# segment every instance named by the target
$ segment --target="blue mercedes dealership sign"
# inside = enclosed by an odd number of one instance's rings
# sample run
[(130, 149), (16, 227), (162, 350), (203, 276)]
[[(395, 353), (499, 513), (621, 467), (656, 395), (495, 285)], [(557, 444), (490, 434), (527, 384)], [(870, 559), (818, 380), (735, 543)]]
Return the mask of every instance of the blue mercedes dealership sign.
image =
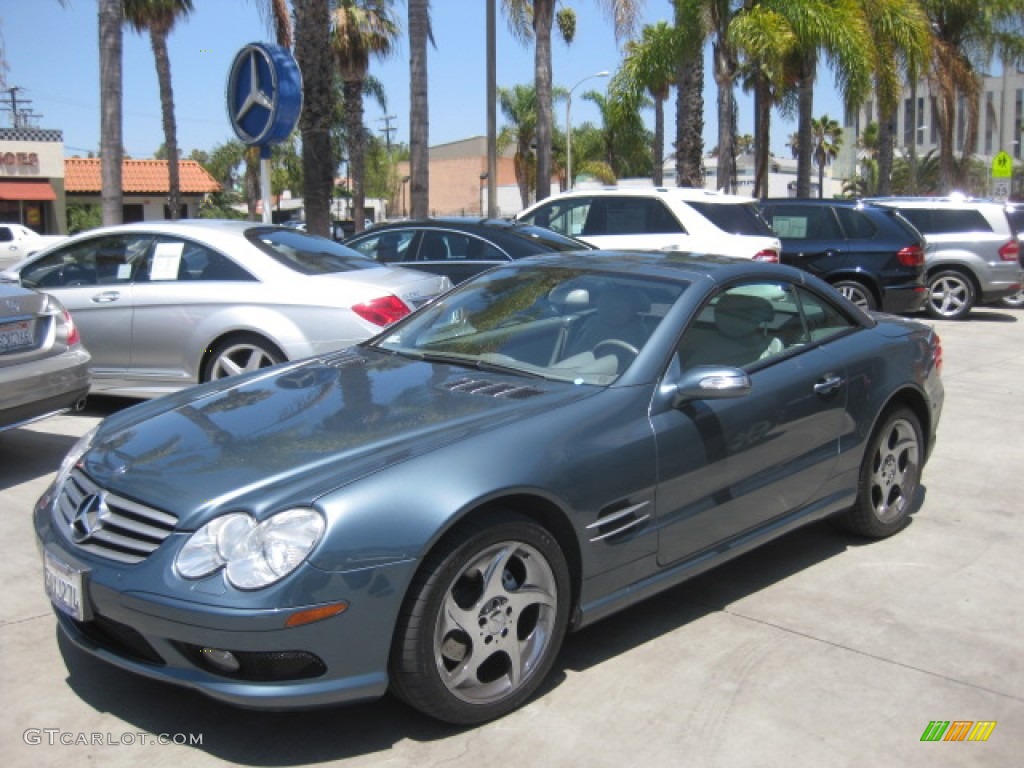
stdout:
[(262, 147), (282, 142), (288, 138), (297, 123), (302, 107), (302, 80), (300, 71), (294, 58), (286, 48), (274, 44), (252, 43), (243, 47), (237, 54), (231, 67), (227, 87), (227, 109), (232, 128), (243, 143)]

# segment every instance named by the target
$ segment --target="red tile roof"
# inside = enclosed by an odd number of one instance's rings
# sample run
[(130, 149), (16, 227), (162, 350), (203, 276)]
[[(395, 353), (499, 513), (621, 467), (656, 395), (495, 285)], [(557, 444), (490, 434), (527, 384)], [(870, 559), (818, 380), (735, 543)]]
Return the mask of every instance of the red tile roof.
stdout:
[[(139, 160), (125, 159), (122, 165), (122, 185), (124, 193), (167, 193), (169, 189), (167, 160)], [(65, 158), (65, 192), (70, 193), (100, 193), (102, 188), (100, 158)], [(184, 194), (197, 194), (220, 191), (221, 185), (195, 160), (181, 160), (179, 164), (180, 190)]]

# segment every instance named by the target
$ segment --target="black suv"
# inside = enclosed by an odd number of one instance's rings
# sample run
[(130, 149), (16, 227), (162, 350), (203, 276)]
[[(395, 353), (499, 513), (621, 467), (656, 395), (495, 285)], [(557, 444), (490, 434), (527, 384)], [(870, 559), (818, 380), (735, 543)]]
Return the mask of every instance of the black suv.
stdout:
[(913, 313), (921, 309), (927, 296), (924, 278), (925, 242), (923, 236), (895, 210), (851, 200), (778, 198), (759, 202), (760, 210), (782, 242), (782, 262), (808, 271), (832, 284), (836, 289), (863, 309), (878, 309), (891, 313)]

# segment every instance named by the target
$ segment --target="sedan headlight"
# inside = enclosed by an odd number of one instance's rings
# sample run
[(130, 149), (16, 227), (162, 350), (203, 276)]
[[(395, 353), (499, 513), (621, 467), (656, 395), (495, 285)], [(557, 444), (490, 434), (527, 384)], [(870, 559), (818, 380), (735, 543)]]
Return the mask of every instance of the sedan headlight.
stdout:
[(54, 487), (58, 489), (62, 486), (78, 462), (91, 447), (99, 428), (98, 424), (81, 436), (62, 461), (54, 480)]
[(325, 526), (324, 517), (314, 509), (296, 508), (277, 513), (258, 524), (249, 514), (233, 513), (212, 520), (192, 535), (177, 556), (175, 563), (178, 574), (187, 579), (203, 578), (224, 567), (228, 581), (238, 589), (253, 590), (269, 586), (290, 573), (304, 561), (322, 536)]

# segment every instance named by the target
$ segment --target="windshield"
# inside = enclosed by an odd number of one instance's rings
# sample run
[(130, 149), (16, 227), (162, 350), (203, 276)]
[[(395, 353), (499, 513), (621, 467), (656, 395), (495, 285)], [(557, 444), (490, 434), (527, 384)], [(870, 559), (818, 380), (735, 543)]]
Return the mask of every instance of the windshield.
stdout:
[(308, 234), (299, 230), (283, 227), (269, 227), (246, 230), (247, 239), (278, 262), (295, 271), (306, 275), (346, 272), (365, 269), (381, 268), (380, 264), (364, 257), (354, 250), (326, 238)]
[(658, 279), (556, 266), (522, 268), (499, 268), (471, 281), (397, 325), (369, 345), (413, 358), (585, 384), (607, 385), (615, 381), (640, 354), (656, 328), (683, 291), (683, 285)]

